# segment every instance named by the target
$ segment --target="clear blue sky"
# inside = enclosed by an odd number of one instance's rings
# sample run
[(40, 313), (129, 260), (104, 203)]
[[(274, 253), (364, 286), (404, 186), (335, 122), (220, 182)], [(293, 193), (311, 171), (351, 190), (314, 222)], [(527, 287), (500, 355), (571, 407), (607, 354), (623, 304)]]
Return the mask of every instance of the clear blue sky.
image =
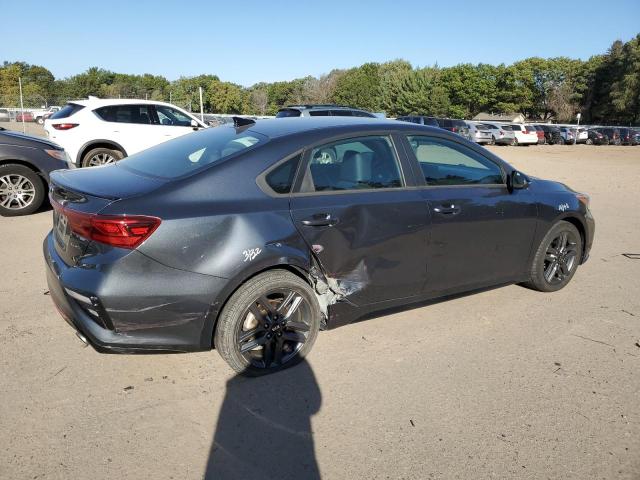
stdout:
[(123, 73), (150, 73), (163, 75), (169, 79), (206, 73), (247, 86), (259, 81), (288, 80), (310, 74), (319, 75), (332, 69), (356, 66), (369, 61), (381, 62), (402, 57), (417, 66), (433, 65), (448, 66), (463, 62), (508, 63), (531, 56), (585, 58), (605, 51), (615, 39), (628, 40), (640, 32), (640, 0), (591, 1), (503, 0), (404, 1), (360, 0), (302, 0), (184, 1), (180, 2), (137, 0), (76, 1), (62, 0), (1, 0), (0, 5), (0, 61), (20, 60), (45, 66), (59, 79), (96, 66)]

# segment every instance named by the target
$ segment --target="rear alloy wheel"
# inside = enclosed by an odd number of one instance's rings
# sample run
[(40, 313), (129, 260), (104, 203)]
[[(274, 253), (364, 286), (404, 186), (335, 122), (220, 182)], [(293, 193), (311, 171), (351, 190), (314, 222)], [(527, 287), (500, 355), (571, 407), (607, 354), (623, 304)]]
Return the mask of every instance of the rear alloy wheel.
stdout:
[(0, 166), (0, 215), (7, 217), (25, 215), (35, 212), (41, 205), (45, 197), (45, 187), (44, 183), (37, 173), (24, 165), (14, 164), (6, 164)]
[(586, 140), (586, 144), (589, 145), (593, 145), (594, 142), (593, 141), (591, 138), (589, 138)]
[(301, 278), (287, 271), (281, 270), (273, 270), (258, 275), (241, 286), (231, 297), (224, 308), (217, 323), (214, 340), (215, 347), (223, 358), (236, 372), (251, 376), (263, 375), (287, 368), (301, 361), (311, 349), (318, 334), (320, 323), (320, 313), (318, 301), (311, 287)]
[(110, 149), (101, 147), (90, 150), (84, 157), (82, 161), (82, 167), (92, 167), (105, 165), (116, 162), (124, 157), (123, 153), (118, 150)]
[(575, 273), (582, 257), (582, 240), (580, 234), (574, 225), (566, 221), (560, 221), (551, 228), (540, 244), (532, 263), (531, 270), (531, 280), (524, 285), (529, 287), (544, 292), (557, 291), (567, 285)]

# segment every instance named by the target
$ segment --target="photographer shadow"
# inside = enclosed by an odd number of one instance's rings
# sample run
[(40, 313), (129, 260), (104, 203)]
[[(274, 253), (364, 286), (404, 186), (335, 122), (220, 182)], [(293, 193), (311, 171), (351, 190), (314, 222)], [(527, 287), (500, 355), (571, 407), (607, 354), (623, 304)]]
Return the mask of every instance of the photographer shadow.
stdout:
[(205, 479), (217, 480), (244, 479), (319, 479), (320, 475), (315, 456), (311, 418), (321, 407), (321, 394), (310, 365), (304, 359), (300, 364), (285, 371), (263, 377), (253, 378), (237, 375), (227, 382), (226, 393), (220, 412), (206, 468)]

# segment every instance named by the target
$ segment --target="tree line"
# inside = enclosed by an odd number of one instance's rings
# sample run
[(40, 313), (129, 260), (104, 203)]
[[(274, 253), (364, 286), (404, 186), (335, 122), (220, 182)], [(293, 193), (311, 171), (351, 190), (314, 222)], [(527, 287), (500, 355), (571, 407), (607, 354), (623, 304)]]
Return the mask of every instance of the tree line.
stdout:
[(0, 68), (0, 106), (18, 106), (18, 77), (22, 77), (25, 108), (56, 104), (93, 95), (103, 98), (144, 98), (171, 102), (192, 111), (199, 111), (199, 87), (203, 87), (203, 103), (206, 112), (237, 114), (273, 115), (283, 105), (307, 103), (339, 103), (389, 115), (424, 114), (457, 118), (471, 118), (479, 112), (507, 113), (518, 112), (532, 119), (571, 122), (579, 111), (586, 122), (594, 124), (640, 124), (640, 34), (627, 42), (615, 41), (605, 53), (593, 56), (586, 61), (564, 57), (548, 58), (531, 57), (509, 65), (463, 64), (443, 68), (436, 65), (419, 68), (402, 59), (381, 63), (369, 63), (349, 69), (336, 69), (319, 77), (309, 76), (288, 81), (263, 82), (247, 87), (221, 80), (218, 76), (206, 74), (169, 81), (164, 76), (122, 74), (95, 67), (84, 72), (64, 79), (56, 79), (46, 67), (19, 62), (4, 62)]

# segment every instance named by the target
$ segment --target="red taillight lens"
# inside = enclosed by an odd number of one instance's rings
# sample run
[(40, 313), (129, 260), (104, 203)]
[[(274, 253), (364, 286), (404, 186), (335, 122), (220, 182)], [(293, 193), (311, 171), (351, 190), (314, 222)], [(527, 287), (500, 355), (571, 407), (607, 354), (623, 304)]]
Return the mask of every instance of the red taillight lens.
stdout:
[(56, 202), (52, 202), (54, 208), (67, 217), (68, 225), (73, 232), (82, 237), (116, 247), (131, 249), (136, 248), (150, 236), (161, 223), (161, 219), (156, 217), (132, 215), (111, 216), (83, 213), (62, 206)]
[(456, 127), (452, 127), (452, 130), (451, 131), (455, 133), (457, 132), (457, 128)]
[(57, 130), (68, 130), (78, 126), (80, 124), (74, 123), (60, 123), (56, 124), (52, 124), (53, 128)]

